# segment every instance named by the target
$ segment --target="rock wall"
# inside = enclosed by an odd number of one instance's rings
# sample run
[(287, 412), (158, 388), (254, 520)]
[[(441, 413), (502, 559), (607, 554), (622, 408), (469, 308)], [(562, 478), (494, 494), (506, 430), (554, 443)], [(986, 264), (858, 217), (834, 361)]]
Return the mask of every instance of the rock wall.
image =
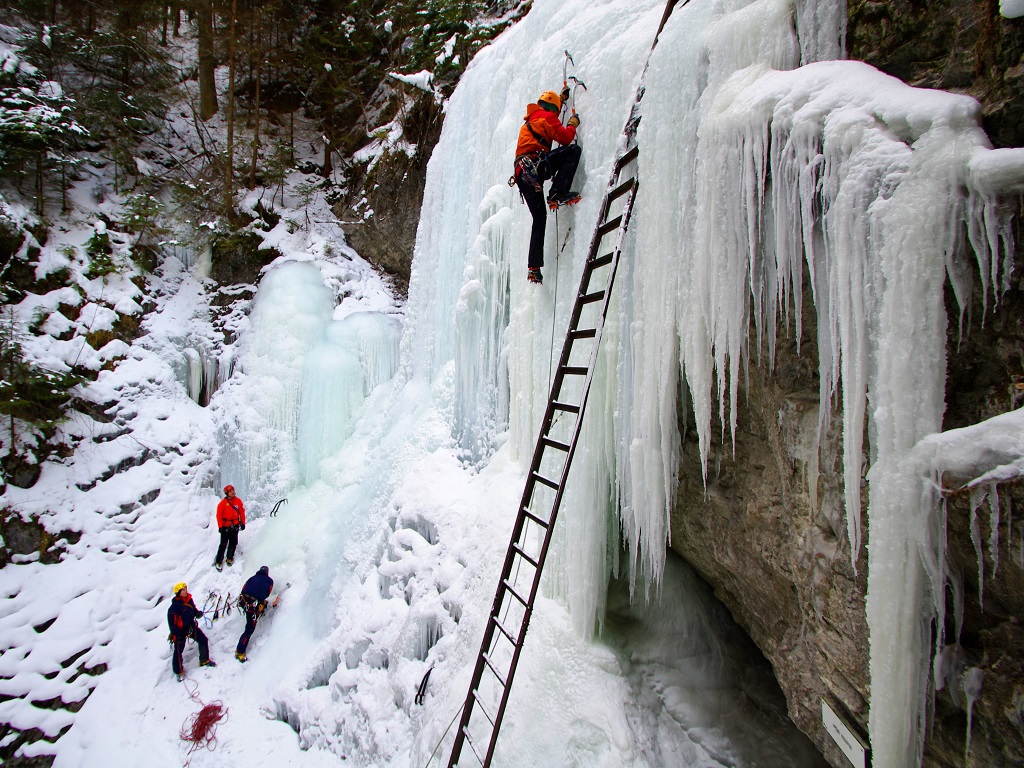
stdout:
[[(866, 543), (853, 570), (843, 515), (840, 437), (833, 428), (822, 442), (815, 505), (808, 484), (808, 461), (812, 455), (818, 410), (817, 356), (812, 307), (805, 307), (804, 339), (781, 342), (775, 363), (752, 360), (748, 381), (741, 388), (736, 441), (720, 440), (713, 446), (705, 488), (695, 435), (687, 434), (681, 463), (678, 501), (672, 519), (672, 548), (694, 565), (771, 662), (787, 699), (791, 717), (836, 768), (850, 766), (822, 726), (821, 699), (826, 699), (866, 736), (870, 690), (867, 625), (864, 610), (867, 562)], [(1001, 487), (998, 571), (988, 549), (991, 519), (987, 504), (976, 512), (985, 563), (984, 604), (979, 601), (979, 567), (971, 531), (972, 503), (965, 493), (948, 496), (949, 563), (955, 580), (963, 581), (964, 624), (957, 639), (951, 590), (949, 595), (948, 651), (958, 669), (978, 666), (985, 676), (981, 697), (974, 705), (971, 746), (966, 761), (967, 703), (962, 689), (949, 685), (935, 696), (935, 725), (926, 742), (925, 766), (1018, 766), (1024, 763), (1024, 529), (1009, 511), (1024, 503), (1024, 487)], [(983, 103), (988, 133), (997, 146), (1024, 146), (1024, 20), (1008, 20), (998, 16), (998, 0), (850, 1), (849, 57), (861, 59), (912, 84), (971, 94)], [(985, 313), (979, 288), (973, 296), (963, 339), (957, 329), (958, 310), (951, 298), (947, 301), (951, 330), (948, 346), (947, 405), (943, 429), (966, 426), (1024, 405), (1024, 282), (1019, 282)], [(1018, 248), (1014, 275), (1024, 274), (1024, 253)], [(964, 478), (945, 478), (951, 490)]]

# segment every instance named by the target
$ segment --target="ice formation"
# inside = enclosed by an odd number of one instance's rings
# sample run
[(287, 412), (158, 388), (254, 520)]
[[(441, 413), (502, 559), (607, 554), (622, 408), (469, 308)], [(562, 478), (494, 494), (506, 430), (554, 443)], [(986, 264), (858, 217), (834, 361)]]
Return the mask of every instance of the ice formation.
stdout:
[[(942, 429), (947, 324), (942, 293), (948, 278), (963, 305), (972, 279), (969, 258), (993, 302), (1008, 282), (1011, 247), (1007, 209), (996, 201), (1021, 189), (1020, 151), (993, 151), (980, 127), (980, 106), (970, 98), (912, 88), (861, 63), (829, 61), (842, 37), (842, 4), (800, 4), (786, 0), (738, 1), (682, 5), (673, 15), (650, 62), (643, 122), (640, 127), (641, 185), (633, 227), (635, 242), (617, 293), (618, 328), (606, 338), (590, 417), (563, 512), (561, 554), (548, 584), (565, 597), (584, 632), (601, 621), (605, 574), (616, 569), (620, 530), (634, 584), (655, 584), (661, 573), (678, 461), (677, 382), (683, 376), (706, 463), (714, 413), (734, 432), (740, 378), (751, 354), (771, 366), (779, 326), (800, 334), (804, 269), (817, 315), (821, 435), (837, 409), (842, 413), (848, 537), (855, 564), (861, 548), (861, 483), (866, 469), (869, 486), (869, 622), (872, 634), (872, 741), (876, 766), (904, 766), (921, 761), (934, 581), (921, 563), (937, 559), (923, 533), (932, 529), (936, 507), (902, 459), (921, 439)], [(566, 23), (575, 6), (537, 4), (530, 16), (474, 62), (449, 105), (444, 134), (431, 163), (412, 286), (403, 366), (433, 376), (450, 360), (456, 367), (455, 409), (475, 458), (486, 457), (503, 423), (502, 397), (492, 386), (508, 379), (508, 443), (513, 456), (527, 460), (546, 392), (546, 369), (570, 302), (554, 281), (574, 282), (615, 145), (616, 113), (625, 116), (632, 85), (620, 73), (639, 73), (643, 46), (624, 52), (628, 34), (578, 44), (567, 37), (593, 25), (604, 33), (627, 21), (624, 9), (602, 5)], [(571, 48), (591, 87), (581, 98), (584, 203), (550, 228), (544, 290), (533, 290), (517, 278), (527, 217), (516, 199), (499, 187), (521, 109), (564, 47)], [(622, 518), (599, 523), (593, 512), (617, 506)], [(461, 335), (441, 332), (452, 313)], [(520, 34), (531, 34), (529, 51), (519, 50)], [(494, 126), (490, 137), (475, 134), (478, 125)], [(758, 334), (750, 349), (747, 330), (752, 323)]]

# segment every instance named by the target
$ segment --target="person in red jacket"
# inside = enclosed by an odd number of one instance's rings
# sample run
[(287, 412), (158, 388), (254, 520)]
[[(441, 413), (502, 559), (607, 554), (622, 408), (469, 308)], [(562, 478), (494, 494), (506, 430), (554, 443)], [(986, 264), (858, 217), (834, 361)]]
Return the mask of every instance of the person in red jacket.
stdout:
[(246, 521), (244, 504), (241, 499), (236, 497), (233, 486), (227, 484), (224, 488), (225, 497), (219, 501), (216, 512), (216, 519), (220, 535), (220, 541), (214, 564), (218, 571), (222, 570), (226, 552), (226, 561), (229, 568), (233, 563), (234, 555), (237, 544), (239, 530), (244, 530)]
[[(546, 214), (543, 184), (547, 179), (553, 179), (546, 206), (555, 209), (562, 205), (572, 205), (580, 200), (579, 193), (570, 190), (581, 155), (581, 148), (574, 142), (580, 121), (575, 112), (564, 127), (561, 123), (559, 117), (562, 102), (568, 98), (569, 89), (565, 88), (560, 96), (553, 91), (545, 91), (535, 104), (529, 104), (519, 134), (516, 152), (514, 180), (533, 218), (528, 261), (528, 280), (537, 283), (542, 283), (543, 252), (546, 220)], [(563, 146), (552, 149), (555, 141)]]

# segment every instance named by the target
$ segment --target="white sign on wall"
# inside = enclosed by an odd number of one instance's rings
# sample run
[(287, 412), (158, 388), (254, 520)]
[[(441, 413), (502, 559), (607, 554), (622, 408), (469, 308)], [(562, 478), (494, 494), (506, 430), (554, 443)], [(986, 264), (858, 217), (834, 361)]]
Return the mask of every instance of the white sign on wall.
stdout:
[(862, 740), (829, 705), (826, 701), (822, 698), (822, 719), (826, 729), (836, 743), (855, 768), (867, 768), (867, 746)]

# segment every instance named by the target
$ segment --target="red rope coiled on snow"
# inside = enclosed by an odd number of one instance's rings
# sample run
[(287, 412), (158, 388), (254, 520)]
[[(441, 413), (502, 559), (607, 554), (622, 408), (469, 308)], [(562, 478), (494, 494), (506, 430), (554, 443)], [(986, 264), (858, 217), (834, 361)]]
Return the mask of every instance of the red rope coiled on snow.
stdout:
[[(201, 710), (186, 720), (180, 731), (180, 740), (191, 743), (187, 754), (190, 756), (202, 746), (213, 752), (216, 746), (216, 726), (227, 718), (227, 710), (220, 700), (203, 705)], [(197, 694), (198, 688), (190, 693), (190, 697), (198, 703), (203, 704)]]

